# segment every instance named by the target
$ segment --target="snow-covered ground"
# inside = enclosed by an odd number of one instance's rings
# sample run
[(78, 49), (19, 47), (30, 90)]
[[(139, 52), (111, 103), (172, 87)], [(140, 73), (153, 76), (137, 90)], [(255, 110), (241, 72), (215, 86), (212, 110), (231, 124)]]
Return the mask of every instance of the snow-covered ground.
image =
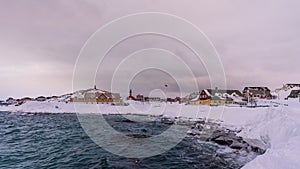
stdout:
[[(113, 106), (110, 104), (105, 104), (77, 103), (73, 104), (55, 100), (53, 101), (46, 101), (42, 102), (36, 101), (27, 101), (23, 104), (18, 106), (13, 105), (5, 106), (0, 106), (0, 111), (4, 111), (26, 113), (89, 113), (112, 114), (130, 114), (153, 115), (161, 115), (167, 117), (180, 117), (192, 119), (199, 118), (208, 118), (224, 122), (224, 124), (240, 126), (244, 125), (248, 121), (256, 117), (263, 112), (265, 112), (269, 109), (265, 107), (251, 108), (235, 106), (224, 106), (212, 107), (204, 105), (197, 106), (191, 105), (187, 105), (175, 103), (172, 104), (168, 103), (147, 103), (131, 101), (129, 102), (129, 106)], [(82, 108), (87, 111), (80, 112), (75, 108)], [(94, 107), (100, 108), (95, 111)], [(219, 112), (223, 112), (222, 114)]]
[(288, 106), (280, 107), (276, 109), (270, 109), (266, 112), (264, 112), (258, 116), (255, 120), (248, 122), (244, 127), (244, 129), (241, 134), (243, 137), (254, 138), (259, 138), (266, 141), (270, 144), (270, 148), (263, 155), (259, 156), (245, 166), (243, 167), (246, 169), (279, 169), (283, 168), (288, 169), (300, 169), (300, 108), (300, 104), (298, 99), (290, 99), (287, 102)]
[[(288, 100), (275, 100), (274, 102), (280, 103), (282, 105), (273, 104), (277, 106), (267, 107), (252, 108), (233, 106), (223, 106), (215, 107), (172, 104), (156, 103), (150, 104), (138, 102), (130, 102), (130, 106), (112, 106), (108, 104), (77, 104), (77, 107), (84, 108), (87, 113), (116, 114), (139, 114), (162, 115), (168, 117), (179, 117), (192, 119), (199, 118), (211, 118), (220, 122), (226, 126), (240, 128), (243, 130), (238, 134), (247, 139), (258, 139), (265, 143), (265, 145), (269, 147), (265, 154), (259, 156), (247, 164), (244, 168), (267, 169), (277, 169), (287, 168), (296, 169), (300, 168), (300, 104), (298, 99), (290, 99)], [(74, 104), (62, 102), (55, 100), (42, 102), (34, 101), (30, 101), (18, 106), (0, 106), (0, 111), (42, 113), (78, 113), (74, 107)], [(88, 111), (96, 109), (89, 109), (96, 106), (100, 108), (96, 111)], [(218, 113), (220, 109), (224, 109), (223, 114)]]

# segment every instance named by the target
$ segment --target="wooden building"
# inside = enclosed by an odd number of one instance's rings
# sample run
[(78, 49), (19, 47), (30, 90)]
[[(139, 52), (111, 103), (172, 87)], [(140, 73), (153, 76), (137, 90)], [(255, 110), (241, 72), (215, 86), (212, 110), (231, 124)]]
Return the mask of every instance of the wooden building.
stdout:
[(119, 93), (113, 93), (105, 91), (103, 91), (96, 89), (92, 89), (94, 90), (87, 91), (71, 98), (70, 97), (70, 102), (76, 102), (93, 103), (103, 103), (101, 104), (108, 103), (121, 103), (123, 102), (121, 97)]
[(189, 101), (189, 104), (194, 105), (208, 105), (215, 106), (229, 104), (234, 104), (236, 103), (234, 99), (239, 98), (241, 101), (241, 99), (243, 96), (243, 94), (238, 90), (225, 90), (219, 89), (215, 88), (217, 89), (205, 89), (200, 92), (199, 92), (198, 96), (195, 97)]
[(292, 90), (288, 97), (289, 98), (298, 98), (300, 93), (300, 90)]
[(267, 87), (246, 87), (243, 89), (243, 93), (244, 97), (250, 97), (264, 99), (269, 98), (273, 98), (273, 95), (272, 97), (271, 92), (269, 88)]

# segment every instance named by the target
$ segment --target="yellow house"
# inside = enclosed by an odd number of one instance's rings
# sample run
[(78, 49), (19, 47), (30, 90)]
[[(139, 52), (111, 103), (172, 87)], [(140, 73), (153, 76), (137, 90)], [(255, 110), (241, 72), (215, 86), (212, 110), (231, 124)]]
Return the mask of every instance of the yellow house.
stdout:
[(113, 99), (109, 96), (107, 95), (109, 94), (101, 93), (96, 100), (97, 103), (109, 103), (113, 102)]
[(122, 98), (121, 98), (119, 93), (102, 92), (102, 91), (100, 92), (96, 90), (89, 90), (91, 91), (87, 91), (78, 96), (76, 96), (70, 99), (70, 102), (76, 102), (93, 103), (118, 103), (122, 103)]
[(201, 104), (204, 105), (210, 105), (211, 104), (211, 100), (209, 99), (205, 100), (201, 100)]
[(234, 100), (230, 98), (221, 99), (220, 97), (215, 96), (211, 98), (210, 101), (211, 102), (210, 105), (212, 106), (216, 106), (228, 104), (234, 104)]

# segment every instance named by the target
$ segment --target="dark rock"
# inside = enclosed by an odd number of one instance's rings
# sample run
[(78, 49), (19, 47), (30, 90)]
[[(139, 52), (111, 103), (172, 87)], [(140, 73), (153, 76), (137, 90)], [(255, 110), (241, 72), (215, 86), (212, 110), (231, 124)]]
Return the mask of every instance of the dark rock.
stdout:
[(196, 136), (201, 135), (201, 132), (200, 131), (195, 129), (192, 129), (188, 131), (187, 134), (192, 136)]
[(162, 117), (161, 122), (165, 124), (172, 125), (174, 124), (174, 120), (169, 118), (163, 118)]
[(150, 136), (143, 134), (127, 134), (126, 136), (132, 137), (135, 138), (149, 138)]
[(205, 124), (200, 123), (196, 122), (192, 127), (192, 129), (188, 131), (188, 135), (194, 136), (198, 137), (201, 141), (208, 141), (213, 142), (220, 145), (227, 146), (238, 151), (242, 150), (250, 152), (250, 151), (254, 152), (258, 154), (262, 154), (266, 152), (268, 145), (267, 143), (260, 140), (254, 139), (245, 139), (237, 135), (238, 132), (241, 132), (241, 130), (232, 130), (220, 127), (218, 127), (213, 131), (211, 135), (209, 135), (209, 130), (208, 132), (208, 136), (207, 134), (203, 129)]
[(130, 119), (126, 119), (122, 120), (115, 120), (114, 122), (128, 123), (137, 123), (137, 122), (129, 120)]
[(232, 144), (233, 142), (233, 140), (227, 137), (221, 136), (217, 138), (213, 141), (216, 143), (222, 145), (228, 145), (228, 146)]
[(269, 143), (266, 143), (260, 140), (256, 139), (248, 139), (244, 140), (250, 145), (250, 150), (255, 152), (259, 154), (263, 154), (267, 151), (266, 150), (271, 146), (267, 144)]
[(241, 142), (237, 142), (235, 141), (228, 147), (231, 147), (233, 149), (247, 149), (248, 146), (249, 148), (249, 144)]
[(255, 147), (251, 146), (251, 150), (254, 152), (255, 152), (259, 154), (263, 154), (267, 151), (258, 147)]

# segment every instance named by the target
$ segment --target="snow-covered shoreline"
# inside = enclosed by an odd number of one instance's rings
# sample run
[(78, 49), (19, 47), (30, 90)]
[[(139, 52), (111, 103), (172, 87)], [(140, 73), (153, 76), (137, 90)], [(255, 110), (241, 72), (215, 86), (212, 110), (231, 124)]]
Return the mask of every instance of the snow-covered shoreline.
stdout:
[[(220, 118), (215, 120), (223, 125), (242, 129), (239, 135), (246, 139), (257, 139), (262, 141), (269, 147), (265, 154), (259, 156), (244, 166), (243, 168), (296, 168), (300, 168), (300, 163), (297, 157), (300, 157), (300, 114), (298, 113), (300, 109), (298, 100), (294, 99), (287, 102), (289, 106), (285, 106), (286, 102), (280, 100), (281, 106), (275, 107), (261, 107), (257, 108), (237, 107), (233, 107), (223, 106), (224, 110), (222, 116), (215, 116)], [(134, 111), (144, 115), (159, 115), (167, 117), (179, 117), (191, 119), (200, 118), (214, 118), (214, 109), (215, 110), (221, 107), (198, 106), (171, 104), (164, 104), (160, 103), (150, 104), (136, 102), (132, 102), (129, 106), (113, 106), (109, 104), (98, 104), (99, 110), (98, 112), (86, 112), (89, 113), (114, 114), (130, 114)], [(0, 111), (35, 113), (78, 113), (73, 104), (64, 102), (55, 101), (47, 102), (29, 101), (21, 105), (17, 106), (12, 105), (8, 106), (0, 106)], [(81, 104), (80, 106), (87, 106), (85, 107), (96, 106), (91, 104)], [(182, 107), (180, 106), (185, 106), (180, 113), (176, 112)]]
[(296, 169), (300, 168), (300, 164), (299, 160), (300, 154), (300, 110), (300, 104), (297, 98), (288, 102), (288, 105), (283, 108), (271, 109), (265, 113), (261, 115), (259, 115), (257, 119), (251, 122), (248, 122), (244, 127), (241, 134), (244, 137), (261, 139), (266, 141), (270, 144), (270, 148), (262, 155), (257, 157), (242, 168), (249, 169), (253, 169), (251, 168), (259, 169), (278, 168)]

